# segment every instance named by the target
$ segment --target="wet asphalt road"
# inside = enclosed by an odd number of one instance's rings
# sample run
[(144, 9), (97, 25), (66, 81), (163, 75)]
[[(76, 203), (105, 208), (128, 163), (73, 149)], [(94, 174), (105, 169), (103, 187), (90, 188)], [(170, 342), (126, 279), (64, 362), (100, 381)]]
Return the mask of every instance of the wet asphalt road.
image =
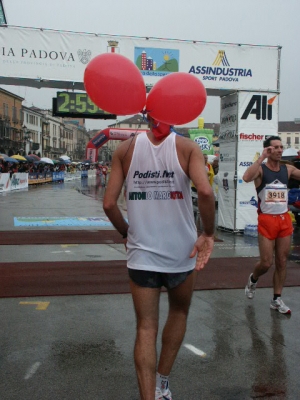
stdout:
[[(132, 356), (134, 341), (135, 322), (130, 294), (111, 295), (72, 296), (21, 298), (0, 298), (1, 327), (0, 332), (0, 400), (111, 400), (116, 399), (135, 400), (139, 398)], [(245, 298), (243, 289), (195, 291), (189, 317), (187, 333), (170, 378), (170, 385), (175, 400), (213, 400), (284, 399), (295, 400), (300, 398), (299, 365), (300, 359), (300, 294), (297, 286), (284, 289), (284, 300), (292, 309), (292, 317), (282, 315), (269, 309), (272, 289), (258, 289), (255, 299), (251, 301)], [(97, 184), (97, 180), (91, 180), (83, 184), (79, 181), (30, 189), (26, 192), (12, 193), (0, 196), (0, 234), (16, 229), (13, 217), (27, 216), (70, 217), (91, 217), (103, 215), (101, 200), (102, 189)], [(216, 244), (213, 257), (255, 257), (258, 253), (255, 240), (217, 231), (222, 242)], [(27, 247), (26, 260), (43, 262), (42, 253), (48, 261), (56, 261), (64, 257), (78, 261), (96, 252), (95, 245), (80, 245), (81, 251), (65, 253), (66, 248), (58, 245), (50, 251), (47, 245), (43, 246), (43, 252), (37, 251), (35, 245)], [(21, 246), (0, 246), (1, 263), (10, 250), (10, 260), (20, 263), (23, 259)], [(167, 296), (161, 293), (160, 327), (167, 315)], [(291, 252), (294, 259), (298, 262), (298, 231), (296, 231)], [(121, 259), (126, 257), (121, 245), (114, 245), (115, 250)], [(109, 248), (101, 245), (101, 257), (107, 257), (112, 252)], [(36, 227), (17, 227), (18, 230), (43, 229)], [(78, 227), (68, 226), (54, 229), (78, 229)], [(83, 230), (94, 230), (94, 227), (82, 227)]]

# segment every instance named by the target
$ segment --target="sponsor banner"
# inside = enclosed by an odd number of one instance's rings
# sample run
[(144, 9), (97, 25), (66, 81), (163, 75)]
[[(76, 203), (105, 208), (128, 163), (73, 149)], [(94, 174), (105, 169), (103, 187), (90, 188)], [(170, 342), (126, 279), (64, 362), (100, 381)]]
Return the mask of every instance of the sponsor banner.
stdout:
[(238, 230), (243, 230), (247, 224), (257, 224), (257, 196), (254, 182), (249, 183), (245, 183), (242, 178), (247, 168), (258, 159), (263, 149), (263, 141), (269, 136), (274, 135), (278, 136), (278, 95), (273, 93), (254, 92), (250, 93), (240, 92), (238, 98), (239, 103), (238, 126), (238, 142), (237, 165), (237, 186), (236, 209), (236, 226)]
[[(98, 161), (96, 159), (96, 149), (94, 148), (87, 147), (86, 152), (86, 159), (92, 161), (90, 162), (94, 162)], [(104, 135), (106, 140), (107, 142), (107, 139), (105, 135)]]
[(235, 215), (234, 211), (235, 207), (235, 184), (234, 182), (235, 174), (233, 171), (229, 172), (224, 172), (219, 170), (218, 175), (218, 227), (224, 228), (230, 230), (235, 230)]
[(11, 185), (11, 190), (16, 190), (21, 189), (28, 188), (28, 173), (14, 173), (11, 178), (10, 187)]
[(235, 191), (234, 178), (236, 174), (237, 131), (237, 110), (238, 106), (237, 93), (222, 98), (221, 101), (220, 122), (219, 149), (219, 161), (218, 184), (218, 226), (231, 230), (235, 230)]
[(28, 188), (28, 174), (26, 173), (15, 173), (10, 177), (10, 173), (0, 173), (0, 192), (7, 191), (22, 189)]
[(8, 173), (0, 173), (0, 192), (2, 192), (11, 190), (10, 185), (10, 174)]
[(213, 135), (214, 131), (211, 129), (189, 129), (188, 131), (190, 139), (197, 143), (201, 149), (203, 153), (203, 154), (212, 155), (214, 154), (214, 151), (212, 143), (213, 141)]
[(280, 46), (258, 46), (218, 43), (209, 43), (185, 40), (122, 36), (99, 34), (59, 31), (44, 29), (7, 26), (0, 29), (0, 39), (1, 43), (0, 60), (1, 76), (0, 83), (6, 84), (18, 78), (24, 84), (39, 87), (61, 87), (66, 88), (66, 82), (70, 82), (70, 87), (84, 90), (83, 79), (85, 68), (89, 61), (97, 55), (110, 52), (122, 54), (133, 62), (139, 69), (147, 85), (153, 85), (162, 77), (174, 72), (187, 72), (201, 80), (207, 89), (253, 90), (278, 91), (278, 68), (280, 57)]
[(109, 131), (109, 139), (116, 140), (125, 140), (135, 135), (143, 132), (147, 132), (147, 130), (133, 129), (124, 129), (110, 128)]

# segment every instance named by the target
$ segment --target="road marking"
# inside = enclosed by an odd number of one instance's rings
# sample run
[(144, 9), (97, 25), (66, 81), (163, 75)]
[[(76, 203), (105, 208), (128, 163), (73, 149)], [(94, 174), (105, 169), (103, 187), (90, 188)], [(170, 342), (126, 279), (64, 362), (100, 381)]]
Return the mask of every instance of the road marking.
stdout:
[(53, 254), (64, 253), (71, 253), (71, 251), (69, 250), (64, 250), (60, 251), (54, 251), (50, 252)]
[(192, 345), (188, 344), (184, 344), (184, 348), (185, 347), (189, 350), (193, 352), (195, 354), (200, 356), (201, 357), (206, 357), (206, 353)]
[(71, 247), (78, 247), (78, 244), (65, 244), (61, 245), (62, 248)]
[(33, 364), (29, 369), (26, 374), (24, 378), (26, 380), (30, 379), (36, 372), (40, 366), (41, 364), (41, 362), (37, 362)]
[(19, 305), (36, 305), (36, 310), (46, 310), (48, 307), (50, 303), (51, 302), (42, 302), (26, 301), (22, 301), (24, 302), (19, 302)]

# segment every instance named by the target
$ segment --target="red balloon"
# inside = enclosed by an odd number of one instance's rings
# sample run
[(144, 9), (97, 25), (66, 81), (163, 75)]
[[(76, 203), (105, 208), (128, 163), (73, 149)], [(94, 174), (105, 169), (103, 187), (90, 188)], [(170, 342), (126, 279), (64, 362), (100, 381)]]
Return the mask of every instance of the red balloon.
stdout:
[(100, 108), (110, 113), (120, 115), (126, 115), (138, 113), (144, 108), (146, 100), (146, 90), (143, 78), (137, 66), (127, 58), (119, 54), (113, 53), (104, 53), (93, 58), (88, 64), (84, 73), (84, 85), (87, 93), (91, 100)]
[(160, 79), (152, 88), (147, 98), (146, 105), (147, 112), (156, 120), (172, 125), (179, 125), (187, 123), (193, 120), (199, 116), (205, 107), (207, 96), (205, 87), (200, 80), (193, 75), (183, 72), (179, 72), (177, 73), (172, 73)]

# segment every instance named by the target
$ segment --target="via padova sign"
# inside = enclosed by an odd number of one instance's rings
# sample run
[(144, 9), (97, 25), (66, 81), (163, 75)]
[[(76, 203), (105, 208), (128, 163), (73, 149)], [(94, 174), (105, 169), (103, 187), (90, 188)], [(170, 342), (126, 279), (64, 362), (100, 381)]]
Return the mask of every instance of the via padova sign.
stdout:
[(242, 90), (247, 91), (256, 91), (279, 92), (279, 84), (280, 46), (250, 45), (215, 43), (190, 40), (150, 38), (142, 37), (118, 36), (102, 34), (61, 31), (39, 28), (29, 28), (10, 26), (0, 27), (0, 64), (1, 74), (0, 83), (38, 87), (46, 87), (84, 90), (83, 81), (85, 68), (91, 59), (103, 53), (119, 53), (126, 57), (134, 63), (140, 71), (147, 86), (151, 87), (160, 79), (169, 74), (179, 72), (185, 72), (193, 75), (202, 81), (209, 95), (223, 96), (230, 93)]

